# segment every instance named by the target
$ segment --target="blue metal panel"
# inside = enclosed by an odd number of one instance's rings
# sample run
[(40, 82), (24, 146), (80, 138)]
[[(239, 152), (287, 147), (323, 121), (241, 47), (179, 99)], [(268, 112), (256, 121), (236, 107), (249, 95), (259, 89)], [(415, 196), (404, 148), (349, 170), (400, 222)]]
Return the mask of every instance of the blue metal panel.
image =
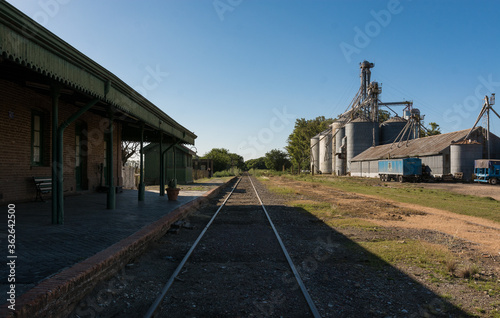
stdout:
[(403, 159), (404, 170), (403, 171), (403, 175), (421, 175), (422, 173), (422, 163), (421, 159), (417, 158), (407, 158)]
[(405, 176), (416, 175), (422, 175), (422, 164), (421, 159), (417, 158), (406, 158), (404, 159), (380, 160), (378, 164), (379, 174), (401, 175)]

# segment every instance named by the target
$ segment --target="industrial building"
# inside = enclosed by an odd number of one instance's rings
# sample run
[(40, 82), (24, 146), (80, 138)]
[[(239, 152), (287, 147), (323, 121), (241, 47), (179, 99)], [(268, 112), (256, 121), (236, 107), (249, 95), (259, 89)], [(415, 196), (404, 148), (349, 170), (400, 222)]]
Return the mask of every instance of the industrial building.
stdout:
[[(474, 129), (467, 140), (464, 138), (469, 134), (469, 129), (455, 132), (425, 137), (397, 143), (387, 144), (369, 148), (355, 157), (351, 159), (351, 168), (350, 175), (362, 177), (378, 177), (378, 161), (384, 159), (391, 159), (416, 157), (420, 158), (425, 166), (425, 172), (435, 178), (441, 178), (446, 175), (462, 173), (464, 182), (471, 182), (474, 169), (474, 160), (483, 158), (487, 156), (487, 152), (485, 140), (485, 131), (481, 126)], [(500, 157), (500, 138), (490, 133), (492, 148), (492, 156), (497, 158)]]
[[(44, 177), (46, 181), (46, 199), (52, 197), (52, 224), (62, 224), (64, 220), (64, 195), (89, 192), (105, 188), (108, 196), (102, 203), (114, 210), (117, 198), (115, 188), (122, 185), (121, 141), (139, 142), (142, 149), (145, 142), (163, 144), (194, 144), (196, 135), (178, 123), (112, 73), (59, 38), (5, 1), (0, 1), (0, 105), (2, 118), (0, 122), (0, 177), (0, 203), (11, 203), (34, 200), (37, 193), (35, 178)], [(138, 200), (144, 200), (144, 186), (143, 161), (141, 156), (141, 171)], [(161, 173), (166, 170), (160, 169), (158, 179), (165, 181)]]
[[(353, 100), (344, 113), (338, 116), (328, 129), (311, 138), (310, 142), (311, 152), (311, 172), (316, 173), (370, 177), (378, 177), (378, 161), (383, 159), (417, 157), (421, 158), (428, 175), (435, 178), (439, 178), (451, 174), (463, 175), (463, 181), (471, 181), (474, 168), (474, 160), (485, 158), (500, 158), (500, 138), (489, 132), (487, 128), (475, 127), (483, 115), (487, 114), (489, 124), (489, 109), (498, 114), (490, 107), (494, 102), (494, 94), (490, 104), (486, 96), (486, 103), (473, 128), (450, 133), (420, 138), (420, 129), (425, 129), (421, 124), (422, 117), (419, 109), (414, 108), (412, 101), (388, 102), (382, 102), (378, 99), (382, 91), (378, 82), (370, 82), (372, 63), (364, 61), (360, 64), (361, 74), (361, 85)], [(379, 111), (380, 107), (385, 107), (393, 113), (393, 117), (379, 124)], [(393, 106), (404, 106), (401, 118), (391, 107)]]
[[(193, 168), (192, 159), (195, 154), (195, 152), (182, 145), (169, 145), (165, 144), (162, 148), (164, 149), (165, 153), (163, 157), (164, 162), (163, 166), (167, 168), (164, 174), (167, 181), (169, 180), (176, 179), (178, 184), (187, 184), (193, 182)], [(156, 143), (152, 143), (144, 148), (145, 164), (145, 185), (160, 185), (160, 156), (159, 152), (160, 146)]]

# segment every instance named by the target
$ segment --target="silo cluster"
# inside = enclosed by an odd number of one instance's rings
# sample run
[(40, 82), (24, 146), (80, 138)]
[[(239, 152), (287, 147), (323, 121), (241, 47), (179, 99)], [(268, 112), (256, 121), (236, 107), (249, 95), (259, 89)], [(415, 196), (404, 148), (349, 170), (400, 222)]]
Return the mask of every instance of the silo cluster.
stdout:
[[(418, 137), (418, 132), (420, 117), (419, 109), (412, 108), (412, 102), (398, 102), (382, 103), (379, 98), (383, 88), (376, 82), (371, 82), (371, 69), (375, 65), (365, 60), (360, 65), (361, 87), (344, 113), (339, 115), (336, 121), (330, 125), (330, 129), (322, 132), (311, 139), (311, 165), (314, 173), (332, 173), (338, 175), (344, 175), (350, 173), (350, 163), (352, 159), (369, 148), (384, 144), (391, 143), (397, 140), (405, 140)], [(402, 105), (406, 106), (403, 118), (394, 117), (379, 125), (379, 106)]]
[(341, 175), (346, 175), (350, 170), (350, 160), (370, 147), (396, 142), (396, 140), (405, 140), (412, 139), (416, 136), (412, 131), (408, 130), (404, 131), (407, 123), (406, 119), (396, 116), (380, 124), (366, 119), (358, 118), (351, 121), (344, 125), (339, 122), (335, 122), (330, 125), (330, 129), (324, 131), (315, 136), (311, 140), (311, 169), (314, 165), (314, 173)]

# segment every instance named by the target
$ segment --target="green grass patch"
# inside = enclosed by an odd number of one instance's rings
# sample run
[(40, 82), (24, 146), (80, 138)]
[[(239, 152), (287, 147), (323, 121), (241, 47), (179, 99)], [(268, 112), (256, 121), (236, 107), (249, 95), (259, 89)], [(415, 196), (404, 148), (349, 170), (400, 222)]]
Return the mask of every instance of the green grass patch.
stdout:
[(485, 281), (479, 280), (469, 279), (468, 285), (469, 287), (487, 294), (492, 297), (500, 295), (500, 286), (498, 282), (490, 281)]
[(449, 211), (455, 213), (479, 217), (495, 221), (500, 223), (500, 202), (488, 197), (481, 197), (459, 194), (444, 190), (431, 189), (415, 186), (415, 184), (405, 184), (392, 187), (390, 183), (383, 183), (376, 179), (370, 178), (334, 177), (292, 176), (288, 175), (287, 177), (295, 180), (321, 183), (344, 191), (378, 196), (384, 198), (406, 203), (410, 203)]
[(338, 219), (329, 219), (326, 223), (330, 226), (338, 228), (347, 228), (349, 227), (354, 228), (358, 228), (369, 231), (380, 231), (381, 229), (379, 226), (371, 222), (364, 220), (356, 218), (342, 218)]
[(289, 172), (285, 171), (286, 172), (266, 169), (251, 169), (247, 172), (251, 175), (256, 177), (267, 176), (265, 177), (276, 176), (280, 176), (289, 174)]
[(334, 213), (335, 209), (331, 203), (325, 202), (320, 202), (309, 200), (296, 200), (296, 201), (289, 202), (292, 206), (301, 208), (315, 215), (320, 214), (329, 214)]
[(490, 312), (492, 318), (500, 318), (500, 313), (497, 308), (495, 311)]
[(267, 186), (267, 189), (273, 193), (281, 195), (291, 195), (295, 194), (295, 190), (292, 188), (284, 186)]
[(180, 186), (181, 191), (182, 190), (195, 191), (206, 191), (210, 188), (206, 186)]
[(443, 263), (444, 259), (449, 259), (453, 257), (451, 253), (446, 248), (439, 245), (413, 240), (404, 241), (386, 240), (384, 241), (356, 242), (362, 247), (375, 255), (385, 262), (394, 265), (402, 264), (418, 266), (426, 269), (430, 269), (438, 273), (444, 273), (445, 269)]
[(380, 227), (373, 223), (368, 221), (357, 218), (344, 217), (343, 213), (334, 205), (330, 203), (326, 202), (321, 202), (309, 200), (298, 200), (292, 201), (289, 204), (295, 207), (301, 208), (320, 219), (326, 224), (332, 227), (339, 228), (345, 228), (349, 227), (358, 228), (371, 231), (375, 231), (380, 229)]
[(324, 221), (329, 218), (332, 218), (335, 214), (335, 207), (331, 203), (325, 202), (319, 202), (311, 200), (296, 200), (288, 203), (292, 206), (303, 209), (309, 213)]

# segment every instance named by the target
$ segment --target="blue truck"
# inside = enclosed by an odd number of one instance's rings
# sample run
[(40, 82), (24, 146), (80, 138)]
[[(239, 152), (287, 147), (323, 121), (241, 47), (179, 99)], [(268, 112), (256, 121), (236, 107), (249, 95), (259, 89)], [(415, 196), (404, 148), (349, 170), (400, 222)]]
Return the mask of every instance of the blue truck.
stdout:
[(419, 181), (422, 176), (422, 160), (419, 158), (405, 158), (401, 159), (397, 159), (379, 160), (378, 165), (378, 171), (380, 179), (385, 182), (393, 180), (401, 182), (410, 181)]
[(499, 183), (500, 179), (500, 159), (479, 159), (481, 160), (475, 160), (474, 176), (475, 174), (474, 182), (485, 183), (489, 183), (495, 185)]

